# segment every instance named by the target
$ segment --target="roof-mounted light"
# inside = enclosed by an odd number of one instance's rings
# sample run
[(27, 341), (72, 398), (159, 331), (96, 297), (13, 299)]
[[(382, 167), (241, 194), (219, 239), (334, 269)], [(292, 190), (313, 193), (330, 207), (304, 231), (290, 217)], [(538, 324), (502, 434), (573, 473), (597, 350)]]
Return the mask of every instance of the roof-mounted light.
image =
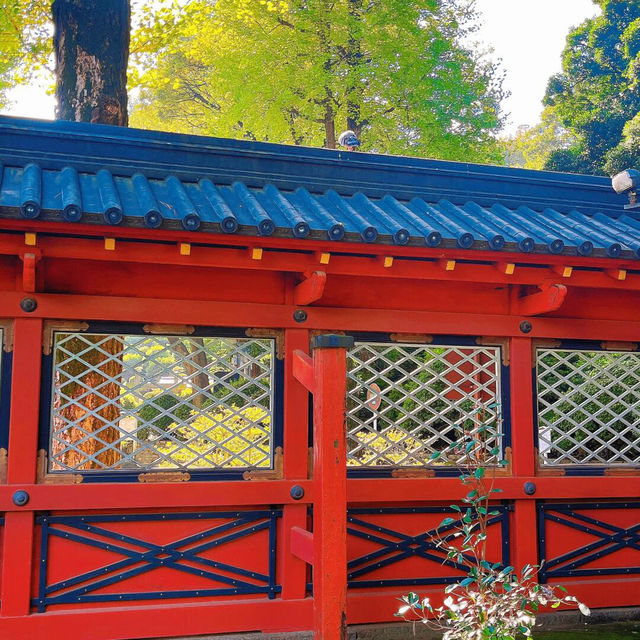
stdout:
[(625, 209), (640, 208), (640, 204), (637, 199), (637, 190), (640, 185), (640, 172), (633, 169), (628, 169), (619, 173), (612, 178), (612, 186), (616, 193), (621, 194), (628, 193), (629, 197), (629, 204), (625, 205)]

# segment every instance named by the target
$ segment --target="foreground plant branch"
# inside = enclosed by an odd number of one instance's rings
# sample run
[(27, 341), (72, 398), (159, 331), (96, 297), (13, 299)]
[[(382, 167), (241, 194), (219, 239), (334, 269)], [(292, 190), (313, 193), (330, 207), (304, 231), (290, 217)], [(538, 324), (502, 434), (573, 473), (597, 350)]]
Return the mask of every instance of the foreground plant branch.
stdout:
[(435, 544), (446, 553), (446, 559), (466, 569), (466, 578), (445, 588), (446, 597), (442, 606), (434, 607), (429, 599), (412, 592), (402, 597), (397, 616), (416, 625), (423, 624), (429, 628), (443, 633), (442, 640), (512, 640), (531, 636), (540, 607), (577, 606), (584, 615), (590, 615), (589, 608), (568, 593), (564, 587), (537, 583), (538, 566), (526, 564), (518, 574), (512, 566), (505, 566), (500, 562), (491, 562), (487, 557), (487, 532), (491, 519), (501, 513), (490, 505), (502, 490), (494, 487), (496, 468), (509, 464), (500, 458), (500, 447), (496, 445), (502, 435), (495, 424), (485, 424), (486, 411), (481, 407), (476, 409), (462, 427), (459, 441), (430, 456), (433, 463), (453, 464), (463, 470), (459, 478), (468, 491), (461, 505), (455, 504), (449, 507), (458, 514), (458, 518), (446, 517), (438, 527), (438, 531), (447, 530), (446, 536), (440, 535)]

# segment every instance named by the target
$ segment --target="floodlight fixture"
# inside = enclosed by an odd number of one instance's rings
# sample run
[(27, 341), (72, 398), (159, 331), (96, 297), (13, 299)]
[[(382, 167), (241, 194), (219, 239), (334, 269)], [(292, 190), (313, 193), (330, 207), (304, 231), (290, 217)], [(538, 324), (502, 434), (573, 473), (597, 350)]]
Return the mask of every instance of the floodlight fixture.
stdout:
[(637, 190), (640, 185), (640, 172), (633, 169), (628, 169), (615, 175), (612, 179), (612, 186), (616, 193), (621, 194), (627, 193), (629, 197), (629, 204), (625, 205), (625, 209), (631, 209), (640, 207), (640, 203), (637, 199)]

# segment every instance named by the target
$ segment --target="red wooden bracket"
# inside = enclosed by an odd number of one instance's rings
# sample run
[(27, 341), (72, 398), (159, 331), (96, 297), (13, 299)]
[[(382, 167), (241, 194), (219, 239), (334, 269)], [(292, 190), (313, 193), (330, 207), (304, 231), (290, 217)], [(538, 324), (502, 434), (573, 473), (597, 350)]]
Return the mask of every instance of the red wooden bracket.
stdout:
[(294, 303), (297, 305), (307, 305), (319, 300), (323, 296), (327, 278), (326, 272), (322, 271), (314, 271), (309, 273), (305, 273), (305, 279), (294, 287)]
[(567, 287), (560, 284), (554, 284), (543, 287), (540, 292), (515, 299), (515, 309), (512, 311), (517, 315), (530, 316), (534, 316), (543, 314), (558, 310), (562, 306), (567, 294)]
[(313, 565), (314, 561), (314, 548), (313, 533), (296, 526), (292, 526), (290, 532), (290, 550), (292, 554), (309, 564)]
[(23, 291), (31, 293), (36, 291), (36, 265), (41, 256), (38, 251), (29, 251), (21, 254), (21, 258), (23, 262), (22, 285)]
[(300, 350), (295, 350), (293, 356), (293, 375), (309, 392), (313, 393), (315, 386), (313, 366), (313, 360), (309, 355)]

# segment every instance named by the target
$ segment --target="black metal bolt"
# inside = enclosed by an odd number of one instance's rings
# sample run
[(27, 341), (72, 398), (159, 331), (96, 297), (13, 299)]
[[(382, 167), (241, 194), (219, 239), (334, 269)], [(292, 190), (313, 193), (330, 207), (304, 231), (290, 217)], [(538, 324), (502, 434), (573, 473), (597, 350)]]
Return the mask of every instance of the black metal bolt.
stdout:
[(12, 497), (13, 503), (17, 506), (25, 506), (29, 502), (30, 496), (25, 490), (19, 490), (14, 493)]
[(519, 327), (521, 332), (527, 334), (525, 333), (530, 333), (532, 330), (532, 326), (531, 322), (525, 320), (521, 322)]
[(534, 482), (528, 482), (524, 483), (523, 489), (525, 494), (528, 495), (534, 495), (536, 491), (536, 486)]
[(20, 301), (20, 305), (21, 309), (25, 312), (30, 313), (36, 310), (38, 305), (36, 298), (26, 297)]
[(307, 317), (307, 313), (303, 310), (299, 309), (294, 312), (293, 317), (296, 322), (301, 323), (306, 321), (308, 316)]
[(294, 485), (290, 490), (290, 495), (292, 499), (296, 500), (300, 500), (305, 494), (305, 492), (302, 486), (298, 485)]

